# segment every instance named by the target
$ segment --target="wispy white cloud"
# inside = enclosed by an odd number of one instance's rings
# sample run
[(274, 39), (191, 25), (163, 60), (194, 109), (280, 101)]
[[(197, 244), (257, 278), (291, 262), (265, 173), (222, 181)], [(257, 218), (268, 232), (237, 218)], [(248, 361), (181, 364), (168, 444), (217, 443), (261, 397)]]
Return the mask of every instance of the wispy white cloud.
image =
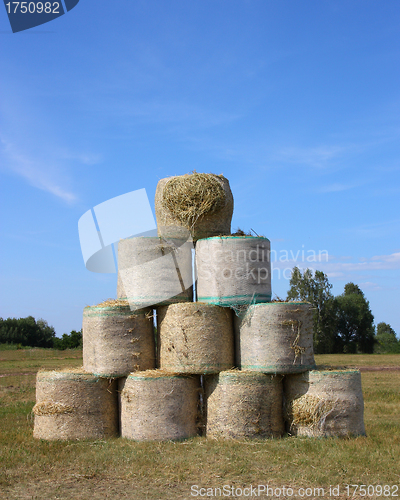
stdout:
[(365, 259), (353, 260), (350, 262), (346, 262), (350, 258), (337, 256), (328, 255), (324, 252), (304, 251), (293, 252), (295, 251), (281, 251), (272, 255), (272, 269), (286, 271), (285, 277), (291, 276), (287, 271), (296, 266), (303, 270), (307, 268), (322, 271), (327, 274), (329, 278), (334, 278), (342, 280), (357, 279), (364, 279), (371, 273), (378, 271), (394, 271), (400, 269), (400, 252), (384, 255), (375, 256)]
[(352, 184), (334, 183), (329, 185), (318, 188), (318, 192), (323, 193), (340, 192), (352, 189), (357, 187), (361, 185), (361, 183)]
[(387, 265), (392, 266), (397, 266), (393, 268), (400, 268), (400, 252), (397, 252), (389, 255), (385, 255), (375, 256), (371, 258), (371, 261), (374, 261), (384, 263)]
[(54, 163), (54, 159), (50, 159), (46, 162), (42, 159), (35, 158), (19, 152), (17, 147), (11, 142), (1, 138), (1, 142), (3, 151), (6, 161), (2, 166), (18, 175), (35, 187), (50, 193), (59, 198), (69, 203), (75, 202), (77, 198), (75, 194), (65, 188), (63, 184), (65, 181), (64, 176)]
[(177, 100), (175, 101), (141, 101), (129, 100), (128, 102), (124, 101), (110, 102), (111, 106), (108, 111), (113, 117), (118, 116), (124, 119), (134, 118), (137, 122), (173, 124), (179, 124), (189, 126), (195, 126), (195, 128), (204, 128), (211, 127), (235, 121), (241, 117), (240, 113), (235, 113), (219, 110)]
[(81, 149), (70, 145), (64, 138), (68, 136), (63, 128), (63, 119), (58, 114), (55, 121), (44, 105), (39, 107), (40, 97), (38, 100), (41, 90), (31, 86), (28, 91), (21, 82), (7, 81), (3, 84), (8, 99), (2, 102), (1, 111), (2, 132), (0, 136), (0, 168), (20, 177), (34, 187), (49, 193), (61, 200), (70, 204), (76, 202), (78, 197), (73, 188), (72, 168), (78, 164), (91, 166), (102, 162), (102, 157), (94, 152)]
[(90, 166), (100, 164), (103, 160), (103, 156), (100, 154), (80, 152), (74, 153), (67, 151), (62, 154), (62, 158), (68, 160), (74, 160), (84, 165)]
[(317, 168), (326, 168), (332, 161), (337, 159), (353, 148), (351, 146), (331, 145), (322, 145), (320, 146), (304, 148), (294, 147), (286, 147), (275, 153), (276, 160), (299, 164), (303, 164)]
[(364, 259), (360, 262), (330, 262), (325, 266), (326, 272), (336, 272), (340, 271), (345, 272), (359, 272), (383, 270), (393, 270), (400, 269), (400, 253), (392, 253), (394, 254), (387, 255), (375, 256), (368, 259)]
[(349, 233), (358, 237), (371, 238), (381, 238), (385, 236), (392, 235), (398, 235), (400, 231), (400, 219), (390, 219), (380, 222), (368, 224), (364, 224), (356, 227), (350, 227), (345, 231)]
[(385, 288), (376, 283), (367, 281), (368, 282), (360, 282), (359, 285), (362, 289), (365, 289), (373, 291), (380, 291), (384, 289)]

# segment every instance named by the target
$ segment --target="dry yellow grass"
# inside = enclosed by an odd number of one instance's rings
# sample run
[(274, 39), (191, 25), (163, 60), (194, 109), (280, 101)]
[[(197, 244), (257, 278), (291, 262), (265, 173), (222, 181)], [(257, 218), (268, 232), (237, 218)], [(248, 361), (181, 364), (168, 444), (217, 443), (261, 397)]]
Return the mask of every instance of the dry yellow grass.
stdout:
[[(39, 350), (31, 357), (22, 351), (13, 351), (13, 359), (6, 360), (8, 376), (0, 378), (0, 497), (8, 500), (19, 499), (46, 499), (102, 500), (106, 499), (177, 500), (197, 498), (190, 493), (192, 485), (203, 487), (222, 487), (226, 484), (235, 488), (261, 484), (277, 487), (292, 487), (297, 494), (299, 487), (324, 488), (325, 498), (329, 498), (329, 485), (340, 485), (340, 499), (347, 498), (345, 486), (349, 484), (394, 485), (400, 483), (399, 461), (400, 451), (400, 371), (362, 372), (367, 437), (352, 439), (334, 439), (287, 438), (272, 440), (238, 440), (224, 441), (196, 438), (180, 442), (138, 443), (119, 438), (105, 441), (49, 442), (33, 439), (31, 411), (35, 401), (34, 388), (34, 375), (10, 375), (10, 362), (15, 364), (17, 372), (30, 371), (24, 364), (34, 363), (60, 368), (71, 364), (71, 354), (43, 351), (40, 359)], [(367, 358), (339, 357), (317, 356), (317, 363), (361, 366), (400, 366), (400, 356), (371, 355)], [(5, 358), (6, 352), (0, 350), (0, 358)], [(353, 499), (367, 498), (356, 494)], [(78, 366), (83, 360), (74, 358)], [(229, 498), (244, 498), (236, 495)], [(313, 495), (305, 498), (319, 498)]]

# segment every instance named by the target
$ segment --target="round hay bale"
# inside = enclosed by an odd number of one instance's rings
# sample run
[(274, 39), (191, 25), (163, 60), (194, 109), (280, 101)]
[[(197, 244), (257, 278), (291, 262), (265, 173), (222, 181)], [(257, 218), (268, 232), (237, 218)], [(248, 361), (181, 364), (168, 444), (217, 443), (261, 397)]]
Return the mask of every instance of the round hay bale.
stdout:
[(326, 437), (336, 436), (341, 437), (355, 435), (365, 435), (365, 430), (363, 416), (364, 404), (361, 383), (361, 373), (357, 370), (326, 370), (322, 371), (314, 370), (309, 372), (286, 376), (284, 383), (285, 417), (288, 432), (295, 436)]
[(239, 317), (235, 317), (234, 322), (235, 335), (236, 363), (241, 369), (258, 371), (268, 373), (285, 374), (303, 372), (315, 368), (313, 345), (313, 321), (311, 305), (307, 303), (289, 302), (273, 302), (269, 303), (252, 305)]
[(155, 342), (153, 328), (152, 309), (143, 309), (132, 312), (127, 302), (122, 300), (110, 300), (94, 306), (89, 306), (84, 309), (83, 316), (83, 369), (98, 376), (111, 378), (126, 376), (133, 371), (151, 369), (155, 367)]
[(131, 309), (139, 309), (157, 304), (164, 305), (175, 303), (193, 301), (192, 254), (193, 245), (191, 241), (180, 239), (173, 239), (167, 240), (156, 237), (136, 237), (118, 241), (118, 274), (117, 297), (128, 301)]
[(119, 381), (120, 402), (121, 436), (138, 441), (144, 441), (161, 440), (159, 441), (185, 439), (198, 434), (197, 424), (200, 382), (199, 377), (178, 375), (158, 370), (150, 370), (143, 372), (136, 372)]
[(195, 302), (196, 303), (176, 304), (157, 308), (159, 351), (159, 365), (161, 369), (178, 373), (189, 373), (196, 374), (215, 373), (229, 369), (234, 366), (234, 354), (232, 314), (231, 310), (212, 305)]
[(197, 173), (161, 179), (158, 183), (155, 196), (155, 210), (159, 235), (170, 238), (177, 238), (182, 237), (182, 232), (189, 230), (194, 241), (198, 239), (216, 235), (223, 235), (230, 234), (233, 209), (233, 199), (228, 180), (221, 175)]
[(70, 369), (59, 371), (38, 371), (36, 382), (36, 403), (33, 409), (34, 417), (34, 427), (33, 436), (40, 439), (53, 440), (100, 439), (118, 436), (118, 412), (117, 385), (116, 381), (99, 378), (80, 369)]
[(231, 307), (237, 305), (271, 301), (270, 241), (263, 237), (241, 236), (225, 236), (223, 237), (215, 237), (199, 240), (196, 245), (197, 291), (198, 300), (212, 304)]
[(284, 432), (284, 424), (282, 408), (283, 391), (282, 386), (282, 377), (247, 371), (232, 370), (205, 377), (206, 425), (206, 436), (216, 438), (253, 438), (280, 437)]

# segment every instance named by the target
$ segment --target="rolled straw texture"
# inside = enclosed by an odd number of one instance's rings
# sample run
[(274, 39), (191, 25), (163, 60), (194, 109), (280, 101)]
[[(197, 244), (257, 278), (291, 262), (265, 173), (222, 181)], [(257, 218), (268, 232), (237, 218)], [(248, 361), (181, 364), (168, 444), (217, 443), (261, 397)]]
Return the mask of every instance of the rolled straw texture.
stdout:
[(264, 304), (257, 304), (250, 306), (244, 314), (234, 318), (236, 359), (236, 363), (241, 369), (258, 371), (266, 373), (285, 374), (303, 372), (315, 368), (313, 345), (313, 324), (312, 309), (309, 303), (272, 302)]
[(51, 440), (104, 439), (118, 435), (118, 414), (117, 381), (97, 377), (78, 369), (58, 371), (38, 371), (36, 385), (36, 403), (33, 409), (34, 417), (34, 429), (33, 434), (35, 438)]
[(170, 238), (180, 238), (189, 230), (194, 241), (198, 239), (216, 235), (226, 235), (231, 233), (231, 222), (233, 211), (233, 196), (227, 179), (221, 175), (194, 173), (162, 179), (158, 182), (155, 197), (155, 208), (158, 230), (158, 235)]
[(154, 369), (156, 360), (152, 313), (152, 309), (144, 309), (131, 311), (127, 302), (117, 300), (85, 308), (83, 314), (83, 366), (85, 371), (104, 377), (123, 377), (136, 370)]
[(192, 256), (193, 243), (184, 240), (172, 239), (167, 241), (157, 237), (137, 237), (119, 241), (118, 247), (118, 274), (117, 297), (128, 301), (131, 308), (144, 308), (155, 304), (164, 305), (181, 302), (193, 301)]
[(282, 400), (283, 394), (281, 377), (268, 375), (260, 373), (232, 370), (205, 377), (206, 425), (206, 436), (214, 438), (251, 438), (280, 437), (284, 432), (284, 423), (282, 409)]
[(295, 436), (326, 437), (336, 436), (340, 437), (361, 435), (365, 435), (365, 431), (363, 415), (364, 407), (361, 383), (361, 373), (357, 370), (341, 370), (321, 371), (315, 370), (309, 372), (286, 376), (284, 382), (285, 416), (288, 432)]
[(246, 236), (225, 236), (198, 240), (196, 247), (197, 295), (199, 301), (222, 306), (231, 306), (262, 302), (269, 302), (271, 298), (270, 242), (267, 238)]
[(215, 373), (232, 368), (234, 364), (234, 345), (232, 317), (232, 311), (221, 307), (195, 302), (196, 303), (175, 304), (157, 309), (159, 352), (159, 365), (161, 369), (178, 373), (191, 373), (196, 374)]
[(140, 441), (148, 441), (159, 440), (159, 441), (184, 439), (197, 435), (198, 431), (197, 422), (200, 385), (199, 377), (193, 377), (170, 374), (157, 370), (152, 371), (138, 372), (130, 375), (126, 378), (120, 380), (119, 386), (120, 396), (120, 405), (121, 433), (122, 437)]

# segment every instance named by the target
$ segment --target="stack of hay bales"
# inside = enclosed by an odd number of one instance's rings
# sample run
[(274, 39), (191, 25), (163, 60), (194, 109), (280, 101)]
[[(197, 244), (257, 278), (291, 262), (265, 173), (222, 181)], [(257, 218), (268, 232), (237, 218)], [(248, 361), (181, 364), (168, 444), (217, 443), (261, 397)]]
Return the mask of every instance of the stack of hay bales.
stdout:
[[(136, 441), (182, 439), (202, 434), (212, 438), (278, 438), (286, 432), (300, 436), (336, 436), (365, 434), (360, 374), (356, 371), (315, 371), (313, 347), (312, 307), (306, 302), (271, 302), (270, 242), (267, 238), (231, 234), (233, 199), (228, 180), (222, 176), (194, 173), (158, 181), (155, 200), (159, 238), (138, 237), (120, 241), (118, 249), (119, 272), (116, 299), (83, 309), (83, 369), (39, 373), (37, 379), (37, 402), (33, 410), (35, 415), (34, 436), (43, 439), (67, 439), (104, 438), (119, 435)], [(194, 302), (193, 279), (195, 275), (197, 298)], [(193, 241), (195, 246), (194, 269), (192, 263)]]

